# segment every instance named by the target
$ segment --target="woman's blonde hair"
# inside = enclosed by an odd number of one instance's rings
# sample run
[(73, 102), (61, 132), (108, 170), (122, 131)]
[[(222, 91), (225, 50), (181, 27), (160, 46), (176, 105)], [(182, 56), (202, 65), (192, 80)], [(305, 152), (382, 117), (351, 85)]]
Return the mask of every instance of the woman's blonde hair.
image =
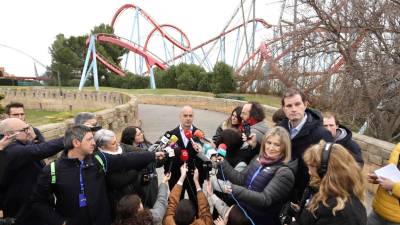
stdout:
[(266, 134), (264, 136), (262, 140), (260, 151), (260, 155), (264, 154), (265, 144), (269, 137), (274, 136), (278, 136), (280, 139), (280, 144), (281, 150), (283, 154), (283, 161), (284, 163), (288, 163), (291, 159), (291, 141), (288, 133), (284, 128), (277, 126), (268, 130)]
[[(336, 197), (337, 205), (332, 210), (333, 216), (338, 211), (343, 209), (351, 194), (353, 194), (363, 202), (365, 198), (366, 183), (361, 170), (351, 154), (342, 146), (338, 144), (333, 144), (331, 147), (327, 170), (325, 174), (322, 178), (313, 176), (311, 177), (310, 184), (311, 185), (319, 184), (319, 191), (312, 199), (308, 207), (309, 210), (314, 214), (317, 209), (320, 202), (322, 202), (324, 206), (329, 207), (327, 203), (328, 197)], [(326, 142), (321, 140), (319, 144), (313, 145), (306, 150), (303, 156), (306, 165), (316, 167), (317, 171), (321, 164), (321, 158)]]

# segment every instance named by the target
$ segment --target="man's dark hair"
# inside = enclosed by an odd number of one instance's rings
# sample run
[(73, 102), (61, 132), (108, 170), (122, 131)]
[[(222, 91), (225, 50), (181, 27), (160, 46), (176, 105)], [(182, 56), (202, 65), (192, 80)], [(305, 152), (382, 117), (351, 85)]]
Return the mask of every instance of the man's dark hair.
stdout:
[(235, 158), (239, 152), (238, 150), (240, 149), (243, 143), (243, 142), (240, 131), (238, 129), (232, 128), (228, 128), (222, 131), (220, 141), (216, 144), (218, 145), (222, 143), (226, 144), (227, 148), (227, 157), (230, 158)]
[(234, 205), (230, 211), (228, 217), (227, 224), (225, 225), (251, 225), (251, 224), (250, 220), (246, 217), (242, 210), (236, 205)]
[(12, 102), (8, 104), (5, 107), (5, 113), (8, 115), (10, 115), (10, 109), (13, 108), (24, 108), (24, 105), (22, 103), (16, 102)]
[(94, 113), (86, 112), (81, 112), (77, 114), (74, 118), (74, 124), (77, 125), (83, 124), (87, 121), (91, 119), (96, 119), (96, 115)]
[(176, 208), (176, 210), (174, 218), (176, 225), (188, 225), (192, 223), (195, 219), (196, 214), (196, 210), (193, 204), (190, 200), (186, 199), (182, 199), (178, 204)]
[(152, 215), (149, 209), (147, 208), (142, 209), (144, 210), (139, 211), (141, 200), (139, 196), (135, 195), (126, 195), (120, 199), (116, 207), (116, 218), (113, 224), (111, 225), (147, 225), (152, 224)]
[(264, 108), (262, 107), (260, 103), (256, 102), (250, 102), (247, 104), (251, 104), (251, 108), (249, 114), (250, 112), (250, 117), (254, 118), (257, 122), (264, 120), (265, 116)]
[(296, 95), (300, 95), (303, 103), (306, 103), (304, 102), (308, 101), (305, 95), (300, 90), (292, 88), (290, 88), (286, 90), (283, 94), (281, 100), (281, 105), (284, 106), (285, 102), (284, 103), (284, 99), (288, 97), (292, 97)]
[(286, 119), (287, 118), (282, 108), (278, 108), (280, 109), (276, 110), (272, 116), (272, 121), (276, 124), (277, 124), (284, 119)]
[(65, 131), (64, 141), (64, 145), (65, 151), (67, 151), (74, 148), (73, 144), (73, 140), (76, 139), (80, 141), (82, 141), (84, 136), (86, 135), (86, 133), (92, 132), (90, 128), (86, 126), (82, 125), (76, 125), (69, 128)]
[(335, 123), (338, 127), (340, 124), (340, 123), (338, 119), (336, 114), (332, 112), (326, 112), (324, 113), (323, 114), (323, 118), (334, 118)]

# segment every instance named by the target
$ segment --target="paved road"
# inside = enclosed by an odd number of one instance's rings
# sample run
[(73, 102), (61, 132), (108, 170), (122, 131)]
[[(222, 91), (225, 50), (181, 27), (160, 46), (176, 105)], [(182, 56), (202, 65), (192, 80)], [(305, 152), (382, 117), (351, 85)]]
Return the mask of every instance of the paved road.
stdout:
[[(154, 105), (139, 104), (139, 119), (141, 120), (143, 129), (146, 137), (149, 141), (153, 143), (162, 135), (167, 131), (172, 129), (179, 125), (179, 114), (182, 107)], [(223, 113), (211, 111), (206, 110), (194, 109), (194, 125), (200, 129), (204, 132), (206, 137), (211, 137), (214, 135), (217, 128), (228, 115)]]

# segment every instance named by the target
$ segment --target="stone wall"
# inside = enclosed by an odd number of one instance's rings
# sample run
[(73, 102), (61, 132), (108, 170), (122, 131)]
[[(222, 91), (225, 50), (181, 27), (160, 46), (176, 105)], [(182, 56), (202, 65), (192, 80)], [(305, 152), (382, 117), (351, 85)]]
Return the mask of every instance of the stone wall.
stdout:
[[(139, 124), (138, 115), (138, 105), (136, 97), (121, 93), (113, 92), (93, 92), (83, 91), (79, 92), (70, 90), (64, 91), (60, 94), (59, 90), (53, 89), (29, 88), (0, 88), (0, 93), (4, 94), (5, 98), (2, 102), (3, 106), (12, 101), (22, 102), (27, 109), (37, 109), (53, 111), (68, 111), (75, 110), (86, 111), (90, 109), (104, 109), (96, 112), (95, 113), (99, 122), (104, 128), (113, 130), (117, 133), (121, 132), (126, 126)], [(69, 119), (63, 122), (42, 125), (37, 127), (42, 133), (47, 140), (63, 136), (66, 128), (73, 124), (73, 119)]]
[[(139, 104), (146, 104), (169, 105), (179, 106), (190, 105), (195, 108), (216, 111), (228, 114), (237, 106), (247, 103), (244, 101), (216, 98), (211, 97), (193, 96), (154, 95), (145, 94), (147, 95), (137, 95)], [(360, 145), (365, 162), (364, 172), (369, 173), (386, 164), (392, 150), (394, 149), (395, 145), (391, 143), (367, 136), (354, 133), (353, 136), (354, 140)], [(264, 105), (264, 109), (266, 114), (267, 121), (272, 127), (272, 115), (278, 108)], [(377, 185), (369, 185), (368, 188), (370, 191), (374, 191)]]
[(89, 105), (91, 109), (98, 109), (109, 108), (129, 102), (129, 96), (125, 94), (114, 92), (99, 92), (91, 91), (93, 92), (86, 91), (78, 92), (74, 90), (64, 90), (60, 92), (58, 89), (32, 88), (0, 88), (0, 94), (5, 94), (5, 99), (3, 99), (2, 104), (4, 106), (12, 101), (18, 101), (24, 103), (24, 106), (29, 109), (37, 109), (51, 111), (72, 111), (88, 109)]

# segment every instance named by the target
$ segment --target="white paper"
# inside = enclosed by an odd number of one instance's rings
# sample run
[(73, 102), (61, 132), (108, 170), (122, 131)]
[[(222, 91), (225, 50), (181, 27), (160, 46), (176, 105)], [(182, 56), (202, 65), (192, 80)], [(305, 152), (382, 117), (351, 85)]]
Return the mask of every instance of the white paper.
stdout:
[(400, 182), (400, 172), (398, 168), (393, 164), (389, 164), (375, 171), (375, 174), (379, 177), (383, 177), (391, 180), (394, 182)]

